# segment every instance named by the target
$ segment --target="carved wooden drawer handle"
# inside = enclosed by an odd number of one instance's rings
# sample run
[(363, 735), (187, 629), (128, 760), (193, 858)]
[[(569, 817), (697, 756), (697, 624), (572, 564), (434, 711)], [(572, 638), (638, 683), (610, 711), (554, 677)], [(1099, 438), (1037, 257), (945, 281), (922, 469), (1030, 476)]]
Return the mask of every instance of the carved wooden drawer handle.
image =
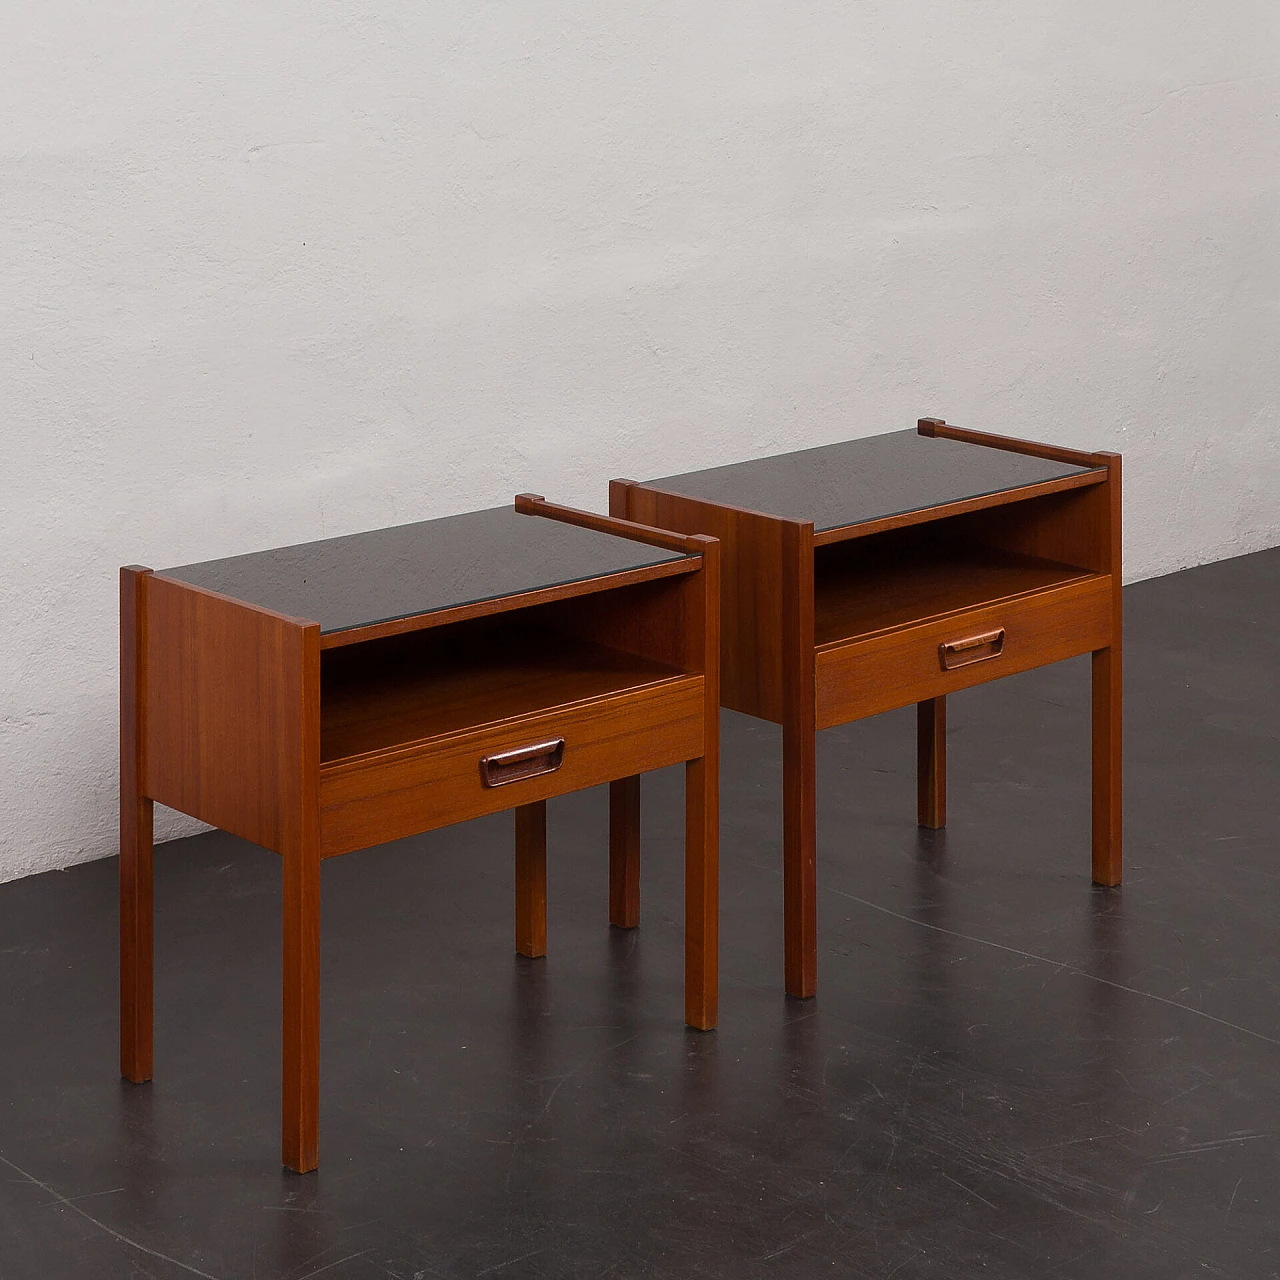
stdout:
[(563, 737), (553, 740), (483, 757), (479, 760), (483, 786), (496, 787), (553, 772), (559, 769), (563, 762), (565, 743)]
[(949, 670), (998, 657), (1002, 653), (1005, 636), (1004, 627), (991, 632), (940, 644), (939, 653), (942, 670)]

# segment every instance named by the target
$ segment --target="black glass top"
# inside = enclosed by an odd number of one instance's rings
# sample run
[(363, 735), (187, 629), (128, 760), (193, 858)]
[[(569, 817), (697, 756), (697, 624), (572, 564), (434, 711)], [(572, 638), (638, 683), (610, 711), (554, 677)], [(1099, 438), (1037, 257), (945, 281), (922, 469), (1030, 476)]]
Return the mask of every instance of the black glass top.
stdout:
[(287, 615), (319, 622), (325, 634), (686, 558), (682, 554), (502, 507), (158, 571), (167, 576)]
[(644, 482), (655, 489), (768, 514), (813, 522), (817, 532), (847, 526), (1030, 485), (1092, 470), (979, 445), (920, 435), (916, 430), (905, 430)]

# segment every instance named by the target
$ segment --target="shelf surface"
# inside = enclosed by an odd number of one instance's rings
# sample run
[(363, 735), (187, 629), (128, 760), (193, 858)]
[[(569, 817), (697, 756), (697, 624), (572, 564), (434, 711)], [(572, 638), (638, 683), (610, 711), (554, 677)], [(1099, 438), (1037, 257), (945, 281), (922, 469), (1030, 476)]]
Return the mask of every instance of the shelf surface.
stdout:
[(1083, 474), (1099, 469), (1069, 465), (979, 445), (923, 436), (911, 429), (643, 482), (654, 489), (814, 523), (816, 533)]
[(1076, 566), (986, 547), (960, 546), (922, 556), (887, 557), (851, 555), (830, 563), (815, 564), (815, 646), (837, 643), (880, 632), (1098, 575)]
[(678, 669), (569, 636), (533, 631), (523, 634), (504, 632), (454, 646), (446, 634), (433, 643), (387, 647), (388, 659), (372, 666), (358, 648), (334, 649), (325, 657), (322, 679), (321, 760), (326, 763), (400, 746), (688, 675)]
[(332, 633), (684, 559), (683, 554), (502, 507), (158, 571), (166, 576), (277, 612), (318, 622), (323, 633)]

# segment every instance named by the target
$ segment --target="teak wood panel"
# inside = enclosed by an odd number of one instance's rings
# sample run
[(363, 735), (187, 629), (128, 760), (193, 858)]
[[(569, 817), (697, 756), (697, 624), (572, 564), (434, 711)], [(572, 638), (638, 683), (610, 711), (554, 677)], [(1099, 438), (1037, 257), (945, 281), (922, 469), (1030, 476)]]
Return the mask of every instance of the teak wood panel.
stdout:
[(812, 525), (664, 493), (628, 481), (615, 479), (610, 486), (610, 511), (633, 521), (693, 533), (705, 533), (719, 540), (721, 592), (720, 701), (726, 707), (779, 723), (783, 720), (787, 685), (794, 680), (794, 665), (787, 662), (787, 636), (794, 636), (801, 625), (802, 601), (796, 583), (812, 570)]
[(485, 600), (322, 634), (321, 649), (342, 648), (367, 642), (540, 606), (568, 599), (582, 597), (672, 576), (695, 574), (700, 569), (700, 561), (692, 556), (688, 559), (668, 561), (600, 576)]
[(820, 554), (816, 568), (815, 613), (815, 643), (821, 645), (864, 637), (1052, 587), (1090, 576), (1090, 570), (997, 548), (956, 545), (916, 548), (882, 549), (860, 541), (842, 545), (839, 551), (868, 549), (873, 555), (841, 556), (840, 563)]
[[(1111, 576), (1098, 575), (1016, 599), (1004, 601), (867, 638), (818, 648), (816, 658), (817, 710), (818, 728), (829, 727), (965, 689), (1007, 675), (1105, 647), (1111, 642)], [(1003, 649), (998, 656), (948, 670), (941, 668), (940, 645), (1003, 629)]]
[(146, 745), (144, 795), (279, 853), (298, 827), (301, 780), (315, 777), (319, 766), (319, 626), (267, 611), (152, 573), (145, 578)]
[[(146, 574), (140, 583), (145, 690), (137, 705), (145, 707), (144, 794), (282, 854), (282, 1163), (302, 1173), (316, 1167), (318, 1156), (319, 1057), (319, 822), (320, 667), (319, 625), (279, 615), (158, 575)], [(122, 970), (142, 971), (138, 936), (122, 935)], [(122, 1037), (142, 1011), (138, 992), (128, 990), (122, 1003)], [(130, 890), (122, 881), (122, 906)]]
[[(704, 676), (674, 677), (640, 689), (534, 715), (417, 746), (323, 766), (321, 774), (321, 856), (336, 855), (692, 759), (704, 754)], [(495, 787), (484, 786), (479, 761), (486, 756), (556, 739), (565, 739), (563, 762), (557, 771)]]
[(1106, 470), (1094, 470), (1006, 490), (904, 512), (854, 524), (820, 530), (815, 533), (815, 545), (822, 546), (914, 526), (952, 517), (1021, 502), (1063, 491), (1071, 491), (1103, 484), (1107, 478)]
[(376, 652), (348, 648), (326, 655), (322, 665), (322, 764), (402, 747), (618, 693), (683, 674), (677, 667), (538, 627), (531, 619), (527, 627), (488, 632), (469, 626), (460, 634), (430, 633), (376, 642)]
[(547, 628), (633, 656), (643, 661), (661, 664), (689, 673), (700, 673), (706, 669), (703, 637), (706, 625), (704, 574), (691, 574), (641, 584), (603, 598), (581, 597), (566, 601), (544, 612)]
[(1098, 485), (984, 511), (965, 520), (967, 535), (974, 540), (1006, 551), (1079, 566), (1095, 573), (1119, 573), (1119, 564), (1112, 555), (1110, 521), (1113, 487), (1109, 482)]

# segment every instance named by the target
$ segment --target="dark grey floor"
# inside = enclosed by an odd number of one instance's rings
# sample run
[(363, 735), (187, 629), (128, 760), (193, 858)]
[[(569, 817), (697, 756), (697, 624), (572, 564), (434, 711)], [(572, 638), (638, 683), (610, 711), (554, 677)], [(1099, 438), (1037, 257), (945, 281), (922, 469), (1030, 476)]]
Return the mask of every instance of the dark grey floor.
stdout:
[(164, 847), (158, 860), (156, 1082), (135, 1088), (116, 1079), (114, 861), (0, 886), (0, 1278), (231, 1278), (868, 1277), (1250, 1278), (1280, 1275), (1280, 867), (1278, 857), (1280, 549), (1139, 585), (1127, 591), (1127, 881), (1122, 891), (1092, 890), (1088, 877), (1088, 665), (1079, 660), (952, 698), (950, 830), (935, 837), (914, 828), (912, 716), (898, 713), (820, 736), (820, 996), (802, 1005), (780, 994), (779, 736), (771, 726), (725, 718), (721, 1030), (700, 1036), (680, 1027), (680, 774), (671, 770), (646, 780), (644, 927), (627, 935), (605, 926), (605, 796), (595, 791), (552, 805), (551, 958), (531, 964), (511, 954), (509, 815), (325, 864), (321, 1171), (300, 1179), (277, 1166), (278, 866), (273, 856), (216, 833)]

